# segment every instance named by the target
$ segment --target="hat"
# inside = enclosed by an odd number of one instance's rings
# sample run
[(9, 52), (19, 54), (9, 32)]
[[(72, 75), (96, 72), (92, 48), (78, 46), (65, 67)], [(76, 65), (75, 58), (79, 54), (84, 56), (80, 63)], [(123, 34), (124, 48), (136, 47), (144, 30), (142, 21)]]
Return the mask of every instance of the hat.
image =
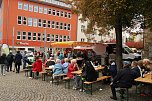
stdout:
[(132, 63), (129, 61), (123, 61), (123, 65), (126, 66), (126, 65), (130, 65)]

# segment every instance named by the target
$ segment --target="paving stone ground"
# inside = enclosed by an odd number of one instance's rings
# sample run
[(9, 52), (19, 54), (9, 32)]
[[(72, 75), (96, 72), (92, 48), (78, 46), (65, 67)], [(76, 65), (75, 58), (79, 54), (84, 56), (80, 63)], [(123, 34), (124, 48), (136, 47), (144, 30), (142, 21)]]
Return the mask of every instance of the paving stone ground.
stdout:
[[(111, 96), (111, 91), (109, 85), (103, 85), (102, 83), (98, 83), (93, 86), (94, 89), (96, 89), (93, 93), (93, 95), (86, 94), (85, 92), (81, 92), (77, 90), (69, 89), (65, 89), (64, 87), (64, 83), (62, 82), (61, 84), (57, 85), (53, 84), (53, 85), (48, 82), (50, 81), (42, 81), (41, 78), (35, 79), (29, 79), (29, 78), (24, 76), (24, 72), (17, 74), (13, 72), (7, 72), (5, 76), (0, 75), (0, 101), (114, 101), (109, 98), (110, 94)], [(132, 91), (130, 91), (130, 97), (129, 101), (135, 101), (134, 90)], [(138, 97), (138, 100), (136, 101), (150, 101), (150, 98), (144, 97)], [(99, 88), (101, 88), (104, 90), (99, 91)], [(120, 101), (120, 99), (117, 100)], [(118, 97), (119, 99), (119, 96)]]

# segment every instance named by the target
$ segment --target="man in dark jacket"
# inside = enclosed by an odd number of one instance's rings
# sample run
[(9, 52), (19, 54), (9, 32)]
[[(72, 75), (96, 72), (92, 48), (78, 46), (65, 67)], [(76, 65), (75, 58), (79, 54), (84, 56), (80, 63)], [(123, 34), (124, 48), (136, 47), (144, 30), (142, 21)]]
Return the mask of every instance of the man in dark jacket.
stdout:
[(141, 77), (142, 75), (143, 63), (142, 59), (141, 61), (140, 59), (138, 62), (138, 65), (132, 69), (135, 75), (135, 78)]
[(9, 71), (9, 68), (11, 72), (12, 70), (12, 64), (14, 60), (14, 56), (11, 51), (7, 56), (8, 66), (7, 67), (7, 71)]
[(17, 51), (17, 55), (16, 53), (15, 58), (14, 62), (15, 62), (16, 73), (19, 73), (20, 69), (20, 65), (22, 64), (21, 61), (22, 63), (21, 58), (22, 60), (22, 54), (21, 56), (20, 51)]
[(124, 63), (124, 69), (120, 70), (114, 78), (111, 84), (110, 83), (112, 94), (114, 96), (109, 97), (112, 99), (117, 100), (116, 93), (115, 87), (116, 88), (128, 88), (132, 87), (132, 83), (133, 83), (135, 76), (134, 78), (134, 73), (131, 69), (130, 66), (130, 62), (126, 61), (124, 61), (123, 65)]

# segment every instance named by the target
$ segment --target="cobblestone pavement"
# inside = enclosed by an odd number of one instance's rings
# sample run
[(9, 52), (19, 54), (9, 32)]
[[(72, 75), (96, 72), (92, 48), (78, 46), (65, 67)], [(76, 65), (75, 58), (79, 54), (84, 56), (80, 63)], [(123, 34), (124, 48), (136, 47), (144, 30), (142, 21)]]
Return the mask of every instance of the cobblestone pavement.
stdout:
[[(112, 101), (109, 97), (111, 94), (110, 87), (107, 85), (96, 84), (99, 85), (97, 86), (92, 86), (95, 88), (97, 87), (98, 89), (101, 87), (104, 90), (98, 91), (100, 90), (97, 90), (94, 91), (92, 96), (83, 92), (81, 92), (77, 90), (70, 89), (66, 89), (65, 90), (63, 81), (60, 85), (51, 84), (47, 81), (42, 81), (41, 78), (35, 79), (30, 79), (27, 77), (25, 77), (23, 72), (17, 74), (13, 72), (7, 72), (5, 76), (0, 75), (0, 101)], [(138, 100), (136, 101), (151, 101), (144, 98), (138, 98)], [(135, 100), (131, 98), (129, 101), (135, 101)], [(100, 85), (100, 87), (99, 86)]]

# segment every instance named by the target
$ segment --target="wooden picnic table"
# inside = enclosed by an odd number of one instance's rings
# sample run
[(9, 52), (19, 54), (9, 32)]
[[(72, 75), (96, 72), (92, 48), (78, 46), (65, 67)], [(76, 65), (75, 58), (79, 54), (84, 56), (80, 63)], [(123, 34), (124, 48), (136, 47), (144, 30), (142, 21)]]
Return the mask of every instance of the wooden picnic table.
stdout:
[(145, 83), (152, 84), (152, 78), (151, 74), (146, 74), (144, 78), (140, 77), (139, 77), (136, 79), (134, 80), (137, 82)]
[[(82, 70), (80, 70), (71, 72), (73, 74), (77, 74), (78, 75), (82, 74)], [(102, 66), (100, 66), (94, 69), (97, 71), (104, 69), (104, 67)]]

